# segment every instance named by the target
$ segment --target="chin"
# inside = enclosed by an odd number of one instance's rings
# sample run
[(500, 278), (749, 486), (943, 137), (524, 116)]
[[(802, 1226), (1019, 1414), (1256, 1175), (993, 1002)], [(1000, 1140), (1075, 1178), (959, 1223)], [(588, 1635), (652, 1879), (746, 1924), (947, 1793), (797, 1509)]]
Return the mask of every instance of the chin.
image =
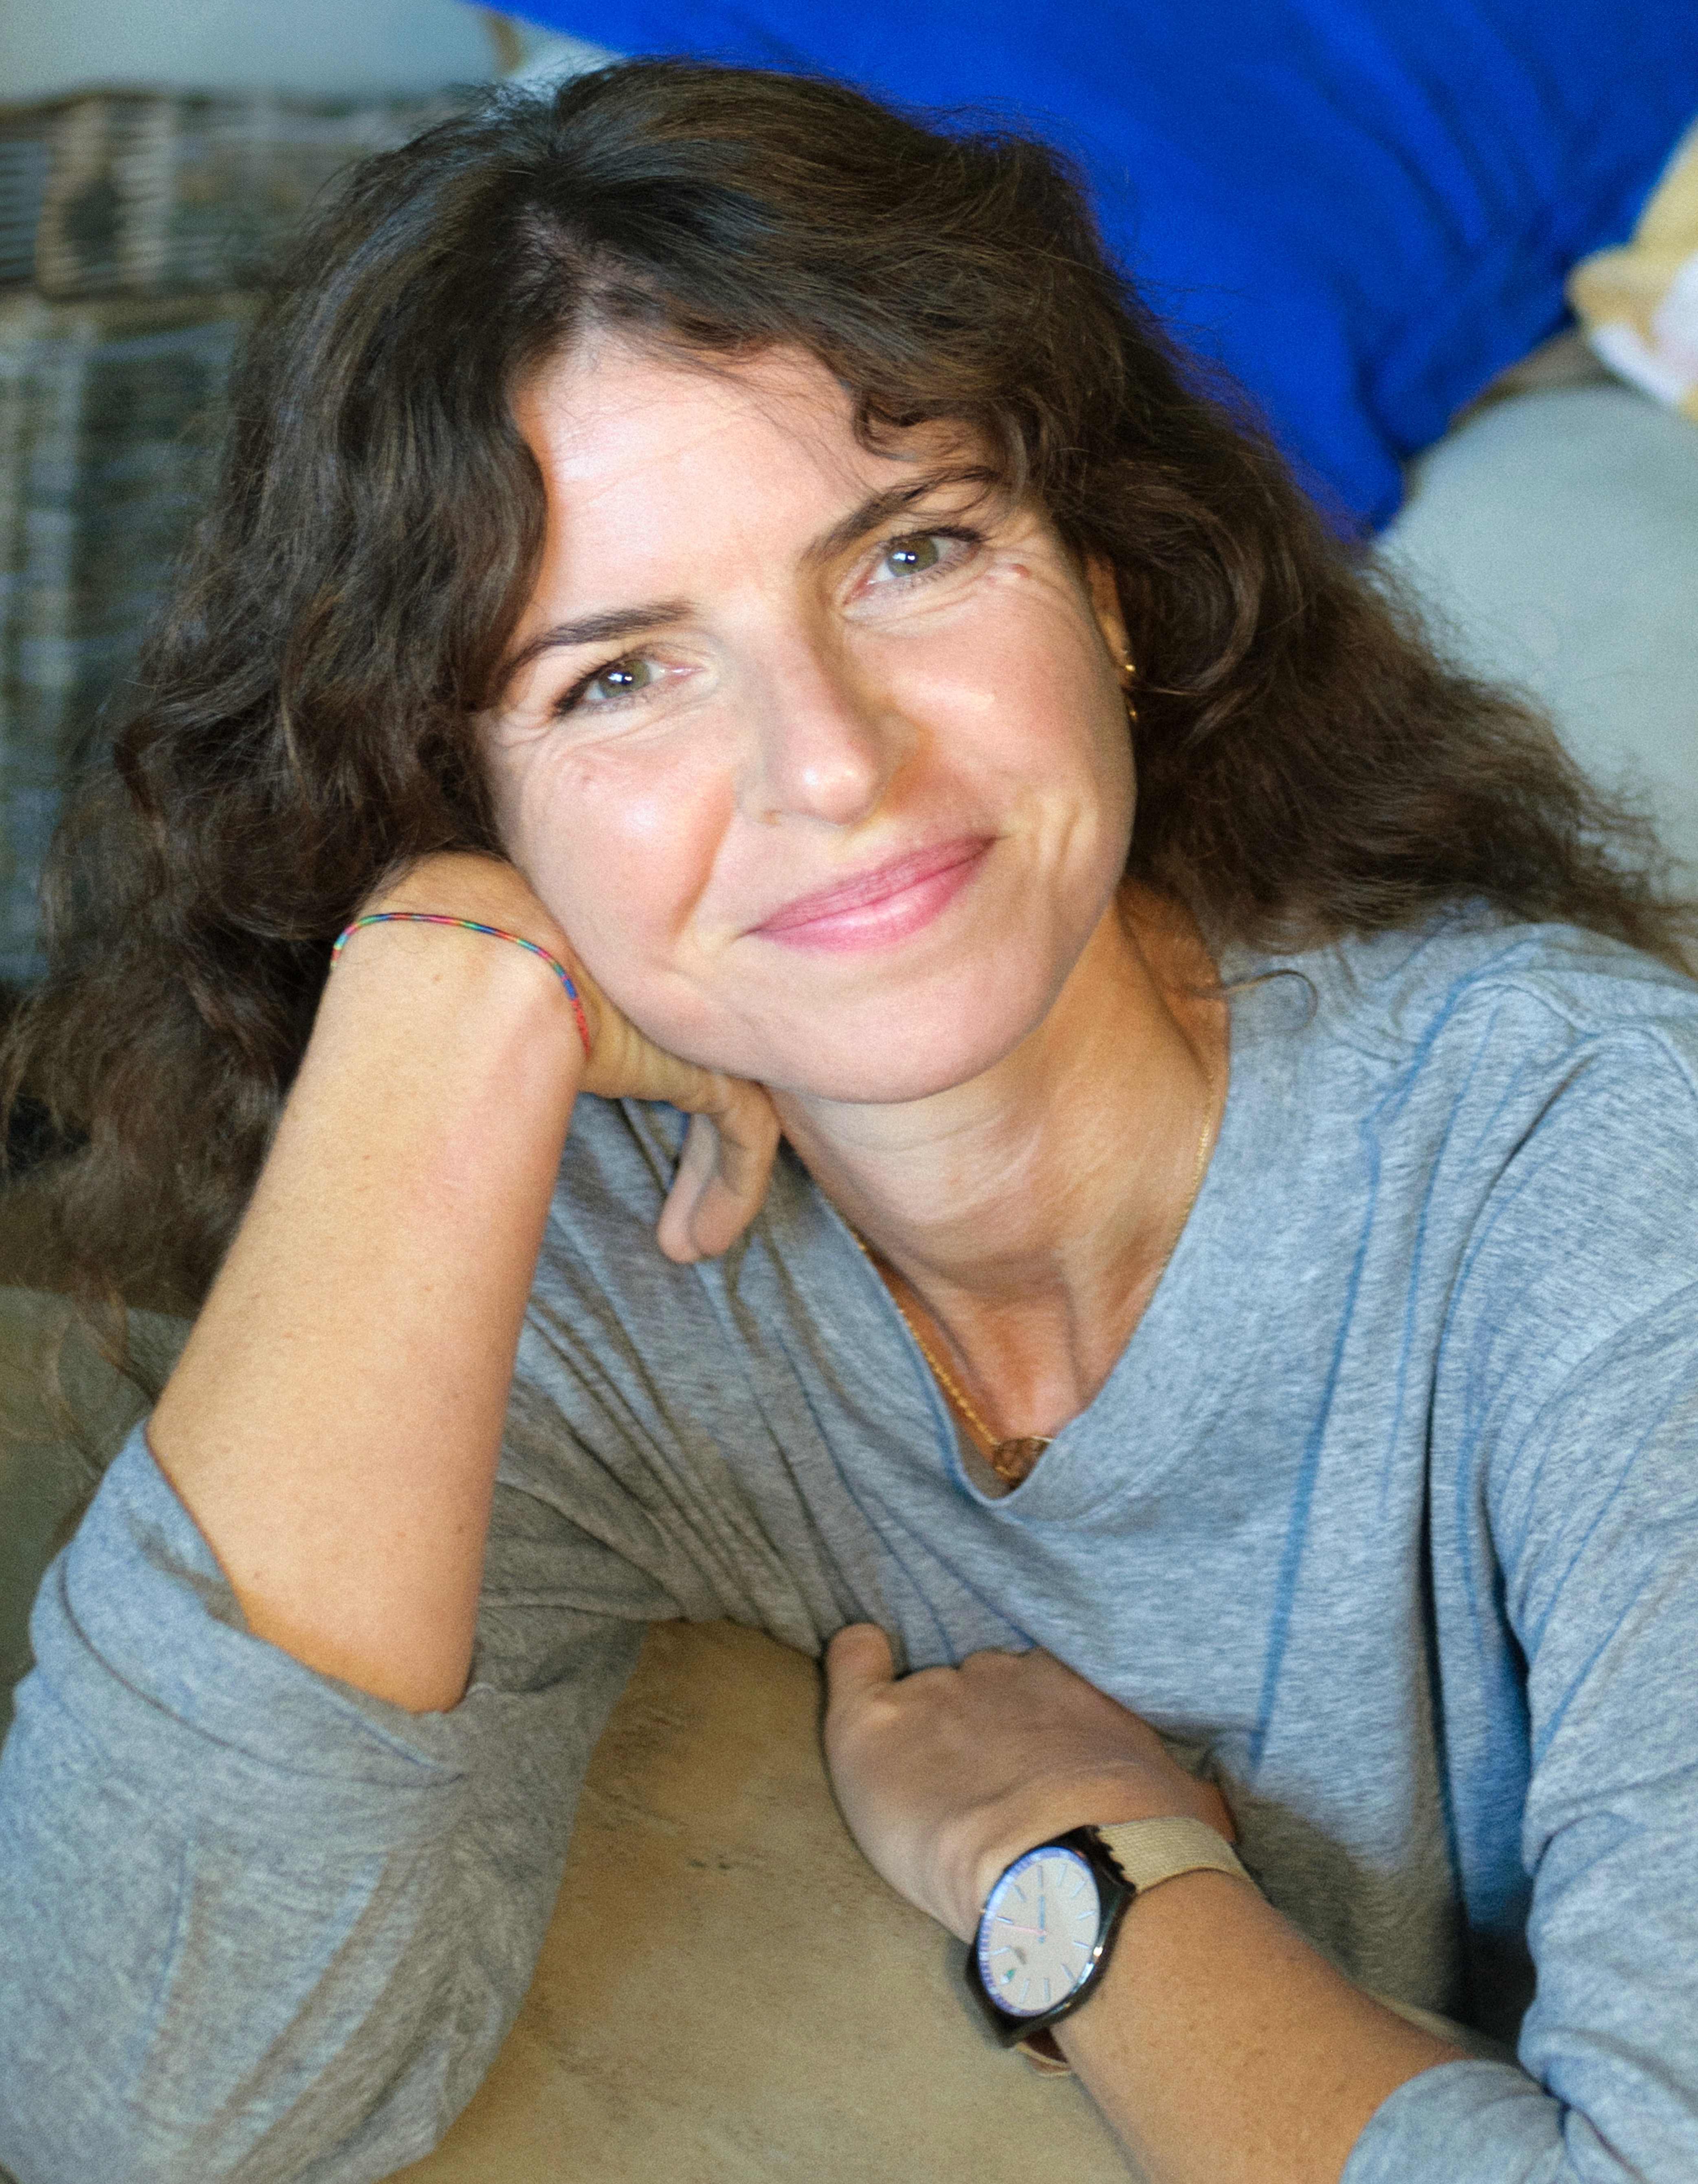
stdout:
[(951, 1091), (986, 1074), (1020, 1045), (1043, 1013), (1042, 1010), (993, 1026), (980, 1017), (970, 1025), (915, 1024), (898, 1019), (846, 1036), (840, 1024), (811, 1039), (797, 1039), (793, 1034), (773, 1041), (757, 1067), (743, 1069), (778, 1095), (843, 1105), (889, 1106), (916, 1102)]
[(806, 979), (787, 974), (785, 983), (709, 998), (698, 991), (685, 1007), (643, 1009), (637, 995), (626, 1005), (632, 1019), (654, 1042), (705, 1067), (762, 1084), (779, 1096), (843, 1105), (894, 1106), (931, 1099), (974, 1082), (1002, 1062), (1045, 1021), (1064, 985), (1077, 951), (1063, 934), (1052, 945), (964, 950), (920, 977), (836, 987), (828, 965)]

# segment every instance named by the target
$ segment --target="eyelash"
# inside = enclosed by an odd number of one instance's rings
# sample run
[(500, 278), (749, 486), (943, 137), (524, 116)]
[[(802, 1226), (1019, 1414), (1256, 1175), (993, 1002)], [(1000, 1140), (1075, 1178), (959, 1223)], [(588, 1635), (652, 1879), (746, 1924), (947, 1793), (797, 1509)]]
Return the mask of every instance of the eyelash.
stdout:
[[(908, 541), (923, 539), (948, 540), (972, 549), (983, 543), (983, 533), (968, 526), (944, 525), (894, 533), (882, 541), (873, 566)], [(626, 652), (603, 661), (585, 674), (558, 699), (553, 710), (556, 717), (564, 717), (577, 710), (588, 690), (600, 677), (621, 666), (643, 660), (649, 655)], [(928, 569), (885, 580), (906, 588), (954, 574), (960, 565), (957, 558), (949, 558)], [(637, 700), (640, 693), (625, 698), (604, 700), (595, 710), (619, 710)]]
[[(973, 548), (983, 543), (983, 534), (969, 526), (942, 525), (894, 534), (882, 541), (874, 566), (900, 546), (915, 540), (947, 540)], [(954, 572), (959, 566), (959, 559), (943, 560), (933, 569), (910, 573), (901, 581), (907, 585), (930, 581)]]

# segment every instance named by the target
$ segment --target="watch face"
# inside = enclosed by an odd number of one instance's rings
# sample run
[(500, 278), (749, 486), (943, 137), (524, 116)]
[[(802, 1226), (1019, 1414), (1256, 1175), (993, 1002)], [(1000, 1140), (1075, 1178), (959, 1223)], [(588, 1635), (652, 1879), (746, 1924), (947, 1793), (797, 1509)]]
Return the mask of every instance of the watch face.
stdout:
[(1005, 1873), (986, 1903), (977, 1937), (977, 1967), (983, 1986), (1002, 2010), (1016, 2016), (1042, 2016), (1066, 1999), (1088, 1972), (1094, 1958), (1100, 1925), (1100, 1900), (1096, 1877), (1086, 1859), (1071, 1848), (1049, 1844), (1027, 1853)]

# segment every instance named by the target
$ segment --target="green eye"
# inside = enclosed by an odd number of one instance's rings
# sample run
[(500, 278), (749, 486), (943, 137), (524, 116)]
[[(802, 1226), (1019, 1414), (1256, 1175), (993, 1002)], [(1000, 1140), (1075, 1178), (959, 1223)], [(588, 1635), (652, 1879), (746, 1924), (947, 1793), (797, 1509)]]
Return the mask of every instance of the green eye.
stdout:
[(884, 558), (886, 566), (894, 574), (905, 575), (922, 573), (938, 566), (942, 558), (939, 540), (933, 535), (920, 534), (894, 542), (887, 549)]
[(592, 700), (603, 702), (628, 697), (650, 686), (656, 678), (653, 665), (643, 658), (633, 658), (615, 661), (597, 673), (585, 688), (584, 695)]

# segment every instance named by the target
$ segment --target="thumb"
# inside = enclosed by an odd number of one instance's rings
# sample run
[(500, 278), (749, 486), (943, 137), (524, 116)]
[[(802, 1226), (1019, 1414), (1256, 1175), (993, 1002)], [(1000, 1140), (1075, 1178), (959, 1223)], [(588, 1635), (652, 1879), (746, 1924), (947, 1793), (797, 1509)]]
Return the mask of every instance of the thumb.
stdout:
[[(694, 1072), (707, 1098), (691, 1115), (679, 1162), (656, 1232), (662, 1252), (679, 1263), (688, 1264), (725, 1251), (757, 1214), (764, 1199), (781, 1134), (777, 1115), (764, 1089), (747, 1082)], [(673, 1095), (688, 1105), (693, 1085)]]
[(894, 1661), (888, 1637), (880, 1627), (869, 1622), (848, 1625), (835, 1635), (826, 1650), (825, 1659), (829, 1707), (835, 1708), (894, 1682)]

